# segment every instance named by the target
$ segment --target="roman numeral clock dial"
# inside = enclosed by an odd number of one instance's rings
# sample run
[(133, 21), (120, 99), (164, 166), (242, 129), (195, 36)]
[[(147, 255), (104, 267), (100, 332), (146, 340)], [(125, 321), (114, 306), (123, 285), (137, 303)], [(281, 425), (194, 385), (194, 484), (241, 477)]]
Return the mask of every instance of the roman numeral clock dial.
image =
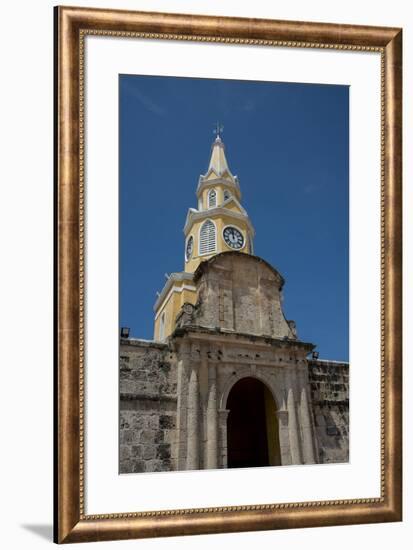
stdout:
[(224, 229), (223, 234), (224, 240), (227, 245), (231, 248), (236, 250), (240, 250), (244, 245), (244, 238), (242, 234), (239, 230), (234, 227), (229, 226)]

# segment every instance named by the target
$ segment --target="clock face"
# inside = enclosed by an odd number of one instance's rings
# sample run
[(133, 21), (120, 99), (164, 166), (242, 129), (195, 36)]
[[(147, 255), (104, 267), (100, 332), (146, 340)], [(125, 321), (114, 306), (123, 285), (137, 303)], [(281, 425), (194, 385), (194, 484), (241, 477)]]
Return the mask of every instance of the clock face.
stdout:
[(242, 234), (238, 229), (234, 227), (229, 226), (224, 229), (223, 234), (224, 239), (226, 244), (230, 247), (236, 250), (243, 248), (244, 244), (244, 238)]
[(193, 250), (193, 238), (194, 237), (190, 236), (187, 242), (185, 251), (186, 261), (189, 261), (192, 256)]

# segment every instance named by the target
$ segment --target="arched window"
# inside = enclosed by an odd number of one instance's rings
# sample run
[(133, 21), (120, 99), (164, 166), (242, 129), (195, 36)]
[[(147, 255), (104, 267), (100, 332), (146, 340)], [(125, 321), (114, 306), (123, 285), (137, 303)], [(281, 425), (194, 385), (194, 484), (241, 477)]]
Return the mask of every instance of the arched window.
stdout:
[(206, 220), (202, 226), (200, 231), (199, 248), (199, 254), (202, 255), (209, 254), (215, 252), (216, 248), (216, 229), (214, 223), (210, 220)]
[(211, 189), (208, 194), (208, 208), (211, 208), (216, 207), (217, 197), (217, 195), (215, 189)]
[(159, 335), (159, 340), (162, 341), (164, 340), (165, 336), (165, 312), (163, 312), (161, 316), (160, 322)]
[(224, 201), (225, 201), (230, 198), (230, 192), (228, 190), (224, 190)]

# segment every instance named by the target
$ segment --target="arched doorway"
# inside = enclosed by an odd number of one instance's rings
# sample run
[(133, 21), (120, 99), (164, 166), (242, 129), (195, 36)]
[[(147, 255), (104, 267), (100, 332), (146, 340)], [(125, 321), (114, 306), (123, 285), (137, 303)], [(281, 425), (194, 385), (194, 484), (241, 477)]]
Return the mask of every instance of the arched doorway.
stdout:
[(276, 406), (271, 393), (265, 384), (256, 378), (246, 377), (235, 383), (228, 396), (226, 408), (229, 409), (227, 429), (228, 461), (228, 468), (234, 468), (281, 465), (278, 423), (276, 415)]

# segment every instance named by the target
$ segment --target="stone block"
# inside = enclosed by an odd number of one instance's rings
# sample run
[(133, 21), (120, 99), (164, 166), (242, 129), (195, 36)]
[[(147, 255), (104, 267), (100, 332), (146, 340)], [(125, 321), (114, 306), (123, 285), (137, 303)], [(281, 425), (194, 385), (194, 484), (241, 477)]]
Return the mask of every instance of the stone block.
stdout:
[(132, 471), (132, 461), (129, 459), (123, 459), (125, 460), (121, 460), (119, 466), (119, 472), (120, 474), (131, 473)]
[(161, 469), (159, 469), (158, 464), (159, 466), (159, 461), (156, 459), (152, 459), (150, 460), (146, 460), (145, 463), (145, 471), (147, 472), (151, 472), (164, 471)]
[(145, 420), (141, 413), (139, 412), (134, 412), (131, 416), (130, 424), (132, 429), (136, 430), (141, 429), (145, 426)]
[(159, 416), (157, 415), (151, 415), (146, 418), (146, 424), (147, 428), (149, 428), (155, 430), (158, 428), (159, 424)]
[(155, 431), (153, 430), (145, 429), (141, 431), (139, 441), (143, 444), (153, 443), (154, 441), (155, 435)]
[(153, 461), (152, 466), (151, 464), (152, 470), (150, 471), (156, 472), (160, 472), (171, 471), (172, 469), (172, 462), (169, 460), (155, 460), (157, 461)]
[(129, 429), (127, 430), (122, 430), (120, 434), (120, 443), (126, 445), (130, 445), (137, 442), (138, 434), (136, 431)]
[(159, 427), (162, 429), (170, 429), (175, 427), (175, 419), (173, 416), (167, 415), (161, 415), (159, 419)]
[(151, 446), (147, 446), (143, 447), (143, 449), (142, 458), (145, 460), (150, 460), (155, 458), (157, 454), (156, 447), (153, 445), (149, 445)]
[(134, 458), (141, 458), (142, 456), (143, 445), (133, 445), (131, 448), (130, 453), (133, 459)]
[(119, 421), (119, 425), (121, 430), (129, 429), (130, 425), (128, 415), (124, 414), (121, 413), (120, 416)]
[(169, 444), (161, 444), (157, 446), (156, 457), (159, 459), (170, 459), (171, 457), (171, 448)]
[(120, 459), (120, 461), (123, 461), (129, 458), (131, 454), (131, 447), (127, 445), (120, 445), (119, 455)]
[(144, 472), (146, 471), (145, 466), (145, 460), (131, 460), (130, 467), (131, 469), (129, 470), (133, 473), (139, 473)]

